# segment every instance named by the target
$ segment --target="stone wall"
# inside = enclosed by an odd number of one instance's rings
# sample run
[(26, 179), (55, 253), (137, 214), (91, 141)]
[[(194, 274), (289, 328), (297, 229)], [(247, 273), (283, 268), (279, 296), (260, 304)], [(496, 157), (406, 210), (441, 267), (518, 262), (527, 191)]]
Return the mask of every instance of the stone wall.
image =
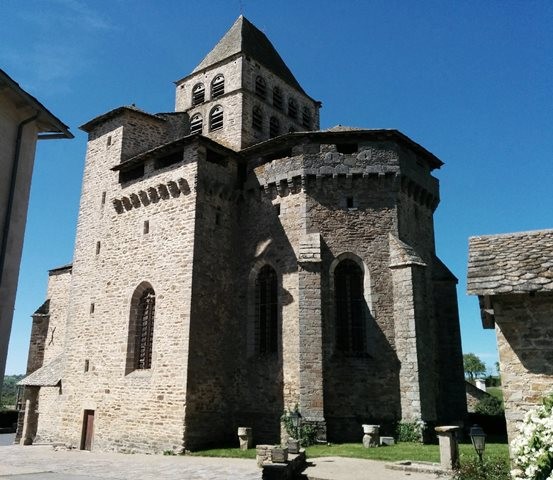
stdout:
[(515, 295), (495, 296), (493, 299), (503, 392), (508, 434), (510, 442), (517, 435), (516, 424), (522, 421), (526, 412), (540, 404), (543, 397), (553, 392), (553, 358), (550, 338), (553, 336), (553, 328), (551, 324), (551, 315), (553, 304), (553, 295), (549, 293), (534, 295)]
[(185, 436), (187, 450), (214, 445), (219, 445), (236, 441), (237, 424), (232, 414), (240, 404), (236, 397), (236, 363), (241, 353), (238, 347), (239, 330), (238, 319), (234, 314), (236, 301), (234, 294), (236, 280), (234, 274), (238, 260), (234, 235), (236, 231), (237, 217), (236, 203), (237, 169), (236, 159), (228, 153), (216, 162), (210, 160), (209, 150), (203, 149), (198, 152), (197, 167), (197, 179), (196, 218), (194, 243), (190, 335), (189, 339), (188, 378), (186, 396)]
[[(114, 119), (91, 132), (88, 146), (73, 267), (73, 280), (67, 332), (60, 437), (76, 446), (80, 445), (84, 409), (95, 410), (94, 448), (101, 450), (147, 451), (180, 450), (184, 447), (183, 432), (188, 353), (188, 342), (194, 239), (196, 167), (197, 147), (194, 143), (183, 149), (183, 162), (176, 166), (156, 170), (152, 159), (146, 163), (144, 176), (134, 181), (119, 184), (119, 174), (109, 169), (129, 154), (120, 145), (130, 145), (134, 153), (149, 148), (153, 140), (148, 134), (141, 145), (135, 128), (152, 133), (158, 124), (155, 119), (150, 130), (144, 118), (140, 124)], [(131, 298), (136, 288), (144, 282), (151, 284), (156, 294), (152, 368), (145, 370), (127, 371), (128, 332)], [(123, 210), (115, 210), (113, 200), (132, 199)], [(174, 184), (180, 188), (167, 189)]]

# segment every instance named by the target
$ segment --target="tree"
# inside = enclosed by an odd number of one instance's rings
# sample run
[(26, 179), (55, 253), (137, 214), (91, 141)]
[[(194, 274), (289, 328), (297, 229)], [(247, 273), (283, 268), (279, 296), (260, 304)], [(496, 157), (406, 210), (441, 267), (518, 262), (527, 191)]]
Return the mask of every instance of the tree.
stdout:
[(471, 380), (473, 380), (478, 377), (484, 375), (486, 371), (486, 366), (478, 356), (473, 353), (468, 353), (463, 355), (463, 362), (465, 375)]

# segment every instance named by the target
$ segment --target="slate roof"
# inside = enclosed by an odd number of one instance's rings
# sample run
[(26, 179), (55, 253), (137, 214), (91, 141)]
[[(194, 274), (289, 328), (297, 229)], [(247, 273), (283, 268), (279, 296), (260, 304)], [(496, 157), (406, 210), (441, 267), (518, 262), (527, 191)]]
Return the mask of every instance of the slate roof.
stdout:
[(253, 58), (270, 70), (276, 75), (301, 92), (305, 93), (304, 91), (265, 34), (258, 29), (249, 21), (245, 17), (241, 15), (218, 43), (192, 72), (195, 73), (211, 66), (235, 54), (242, 53)]
[(482, 296), (514, 293), (547, 292), (553, 291), (553, 230), (534, 231), (486, 236), (477, 236), (469, 238), (469, 257), (467, 290), (469, 294), (476, 294)]
[(63, 369), (63, 355), (60, 355), (54, 359), (49, 364), (38, 369), (17, 383), (18, 386), (57, 386), (61, 381)]
[(0, 90), (7, 87), (19, 100), (19, 106), (28, 106), (35, 110), (38, 114), (37, 121), (39, 132), (44, 132), (50, 134), (45, 136), (39, 135), (39, 138), (74, 138), (73, 134), (69, 131), (69, 127), (54, 115), (40, 102), (33, 96), (21, 88), (19, 84), (14, 80), (4, 71), (0, 68)]
[(400, 267), (410, 265), (426, 266), (426, 264), (413, 247), (403, 242), (390, 233), (389, 235), (390, 255), (390, 268)]
[(92, 119), (86, 123), (80, 126), (79, 128), (87, 133), (91, 131), (98, 125), (102, 123), (118, 116), (125, 112), (130, 112), (142, 115), (147, 117), (161, 122), (165, 122), (166, 120), (159, 116), (152, 114), (140, 109), (133, 105), (129, 105), (127, 106), (121, 106), (111, 110)]

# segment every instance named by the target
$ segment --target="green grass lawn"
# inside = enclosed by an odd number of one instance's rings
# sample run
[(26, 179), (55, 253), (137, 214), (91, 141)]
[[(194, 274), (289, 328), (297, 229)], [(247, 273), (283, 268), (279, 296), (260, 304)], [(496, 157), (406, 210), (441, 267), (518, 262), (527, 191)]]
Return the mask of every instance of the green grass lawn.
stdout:
[[(306, 448), (307, 458), (331, 456), (338, 456), (387, 461), (399, 461), (404, 460), (434, 462), (440, 462), (438, 445), (424, 445), (417, 443), (401, 443), (391, 446), (366, 449), (360, 444), (347, 444), (317, 445)], [(235, 448), (216, 449), (194, 452), (193, 455), (201, 456), (245, 458), (255, 458), (255, 448), (245, 451)], [(508, 460), (508, 444), (492, 443), (486, 445), (485, 457), (503, 459)], [(472, 444), (460, 444), (460, 459), (473, 457), (477, 458)]]

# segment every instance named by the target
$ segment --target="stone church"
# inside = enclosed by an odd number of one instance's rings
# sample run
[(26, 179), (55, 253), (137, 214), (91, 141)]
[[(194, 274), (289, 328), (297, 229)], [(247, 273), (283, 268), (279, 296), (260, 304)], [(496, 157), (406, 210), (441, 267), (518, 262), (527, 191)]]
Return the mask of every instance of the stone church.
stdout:
[(397, 422), (425, 421), (428, 425), (462, 420), (466, 409), (455, 277), (435, 255), (433, 214), (439, 202), (439, 185), (432, 172), (443, 165), (437, 157), (397, 130), (318, 127), (321, 103), (308, 96), (265, 35), (242, 16), (191, 73), (177, 82), (175, 112), (151, 114), (127, 105), (94, 118), (81, 127), (89, 135), (73, 263), (50, 271), (47, 301), (35, 312), (19, 430), (20, 441), (64, 442), (77, 448), (146, 452), (179, 451), (235, 442), (238, 426), (252, 427), (256, 443), (279, 442), (281, 414), (297, 405), (305, 421), (317, 427), (319, 438), (334, 441), (361, 441), (363, 423), (377, 423), (390, 434)]

